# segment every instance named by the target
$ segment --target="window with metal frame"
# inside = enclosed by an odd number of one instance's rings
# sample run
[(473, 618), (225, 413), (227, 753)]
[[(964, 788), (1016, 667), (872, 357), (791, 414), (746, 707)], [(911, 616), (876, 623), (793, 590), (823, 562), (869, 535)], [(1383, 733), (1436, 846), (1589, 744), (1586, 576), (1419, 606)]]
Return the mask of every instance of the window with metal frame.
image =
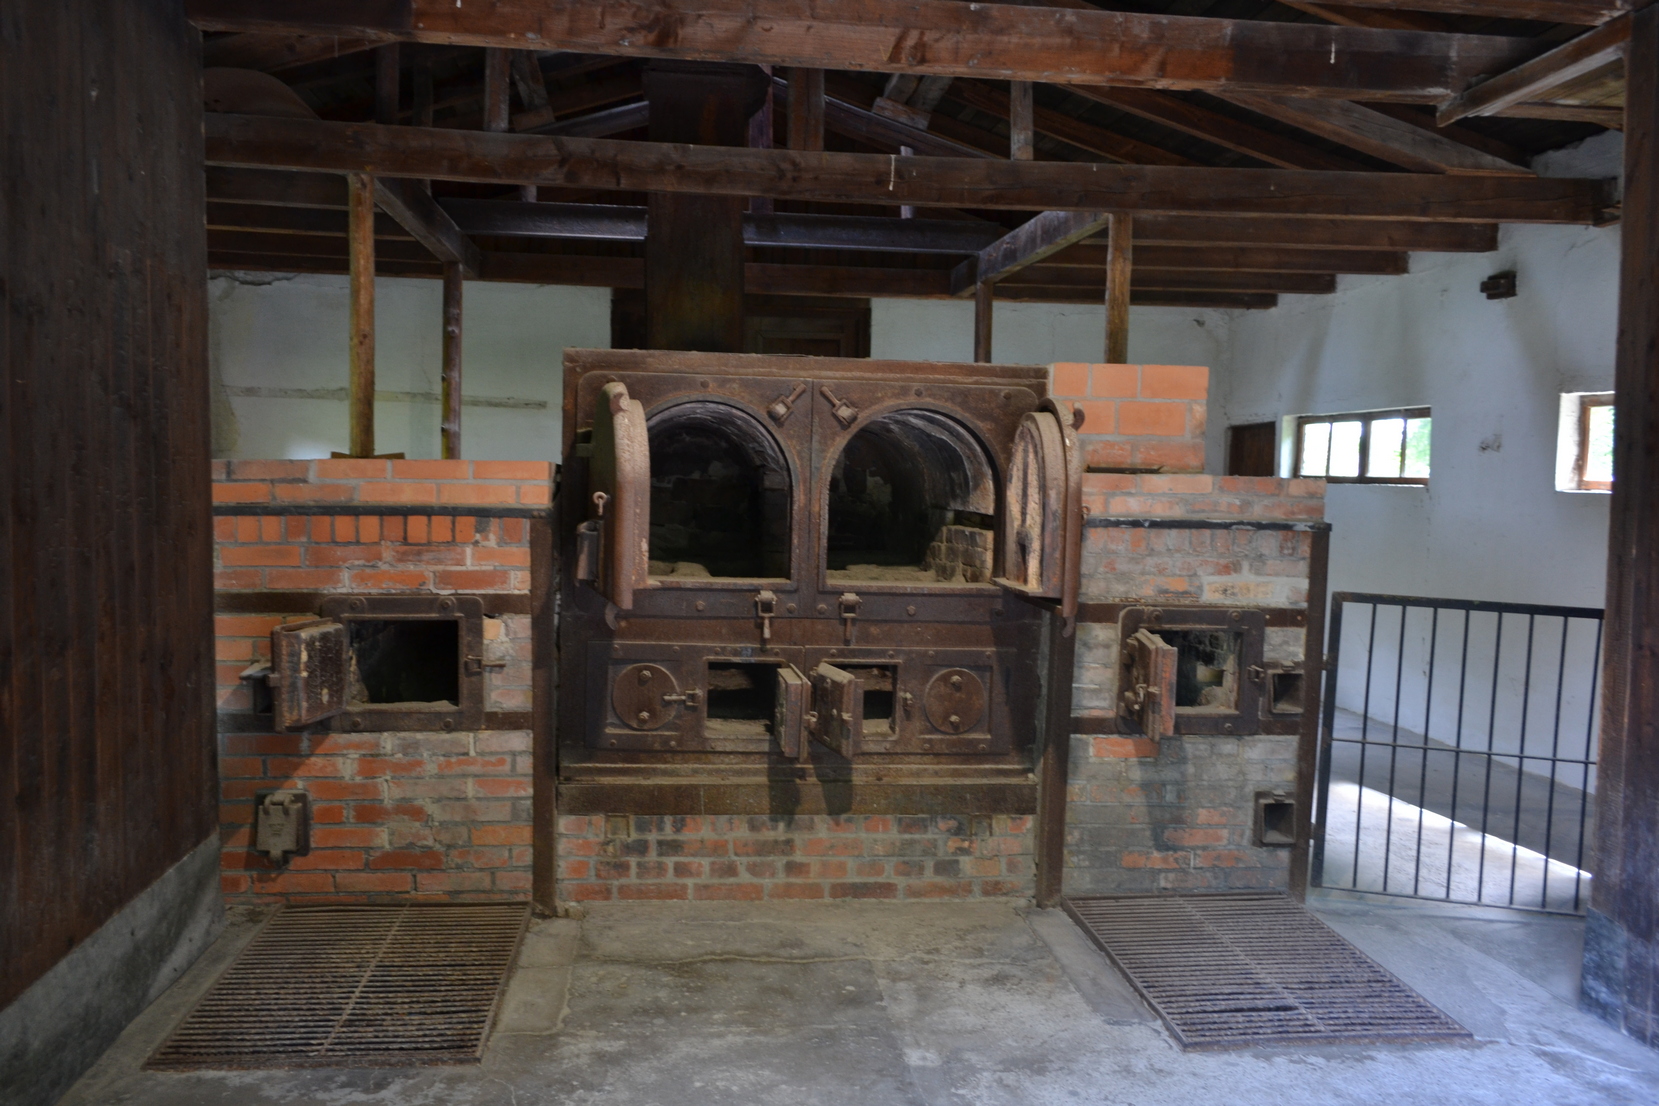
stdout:
[(1611, 491), (1613, 476), (1613, 448), (1614, 404), (1612, 394), (1583, 396), (1579, 405), (1578, 443), (1573, 471), (1577, 489), (1587, 491)]
[(1427, 406), (1352, 413), (1301, 416), (1297, 421), (1295, 476), (1324, 478), (1334, 483), (1369, 483), (1426, 486), (1430, 476), (1431, 411)]

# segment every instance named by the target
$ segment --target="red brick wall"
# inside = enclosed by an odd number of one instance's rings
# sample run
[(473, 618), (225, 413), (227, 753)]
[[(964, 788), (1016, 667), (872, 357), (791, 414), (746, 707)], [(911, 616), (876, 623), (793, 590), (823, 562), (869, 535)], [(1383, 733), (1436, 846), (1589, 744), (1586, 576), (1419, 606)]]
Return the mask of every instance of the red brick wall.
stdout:
[(1085, 412), (1085, 420), (1079, 432), (1088, 466), (1155, 468), (1167, 473), (1201, 473), (1205, 466), (1204, 437), (1209, 369), (1197, 366), (1059, 363), (1051, 366), (1052, 393)]
[(1033, 819), (1028, 816), (724, 816), (658, 817), (613, 815), (560, 817), (558, 833), (560, 899), (569, 902), (648, 900), (780, 900), (1029, 898), (1033, 893)]
[[(384, 898), (477, 899), (526, 898), (531, 886), (531, 733), (524, 729), (439, 733), (222, 733), (220, 737), (222, 864), (224, 890), (232, 901), (367, 901)], [(249, 513), (215, 518), (216, 579), (219, 590), (405, 593), (527, 594), (530, 589), (529, 523), (523, 518), (359, 514), (278, 516)], [(214, 462), (214, 499), (220, 505), (289, 503), (370, 505), (487, 504), (542, 506), (550, 501), (550, 466), (543, 462), (349, 460)], [(527, 614), (503, 614), (484, 619), (485, 658), (505, 665), (485, 669), (487, 712), (522, 712), (531, 710), (531, 626)], [(251, 710), (251, 690), (238, 674), (268, 655), (271, 627), (311, 615), (241, 613), (217, 617), (218, 709), (232, 713)], [(312, 850), (279, 869), (250, 850), (254, 793), (269, 788), (304, 788), (312, 797)]]

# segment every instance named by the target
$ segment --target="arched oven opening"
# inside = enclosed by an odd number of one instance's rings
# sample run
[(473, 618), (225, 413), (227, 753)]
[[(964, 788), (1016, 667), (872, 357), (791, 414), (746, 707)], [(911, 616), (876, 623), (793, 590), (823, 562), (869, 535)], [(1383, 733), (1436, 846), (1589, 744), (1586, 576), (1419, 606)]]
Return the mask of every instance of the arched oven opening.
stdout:
[(785, 578), (789, 576), (790, 478), (787, 463), (775, 439), (757, 420), (736, 407), (719, 402), (695, 401), (675, 405), (650, 418), (648, 425), (651, 467), (649, 558), (652, 578)]
[(890, 412), (872, 421), (850, 439), (834, 465), (828, 500), (826, 578), (829, 583), (989, 584), (993, 575), (996, 481), (990, 456), (975, 436), (955, 420), (927, 410)]

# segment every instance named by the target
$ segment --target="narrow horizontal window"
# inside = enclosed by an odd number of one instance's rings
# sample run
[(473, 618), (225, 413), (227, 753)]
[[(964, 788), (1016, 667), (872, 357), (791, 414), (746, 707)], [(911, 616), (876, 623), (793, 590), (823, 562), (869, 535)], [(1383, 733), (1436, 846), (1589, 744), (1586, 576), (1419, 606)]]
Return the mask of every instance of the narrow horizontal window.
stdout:
[(1334, 482), (1426, 485), (1430, 474), (1431, 417), (1428, 407), (1369, 412), (1301, 416), (1297, 421), (1296, 476), (1324, 478)]

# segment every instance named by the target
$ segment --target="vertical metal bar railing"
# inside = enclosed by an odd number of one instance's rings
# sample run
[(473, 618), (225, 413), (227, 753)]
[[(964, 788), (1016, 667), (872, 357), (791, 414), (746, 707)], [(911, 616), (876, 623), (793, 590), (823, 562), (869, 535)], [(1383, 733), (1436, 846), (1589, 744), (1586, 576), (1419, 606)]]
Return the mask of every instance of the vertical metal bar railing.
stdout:
[[(1331, 597), (1311, 870), (1313, 886), (1391, 895), (1579, 914), (1587, 901), (1586, 834), (1592, 821), (1603, 612), (1596, 609), (1337, 592)], [(1582, 708), (1586, 723), (1582, 750), (1563, 750), (1563, 720)], [(1379, 618), (1379, 607), (1398, 610), (1397, 633)], [(1466, 731), (1484, 722), (1485, 740), (1465, 744)], [(1368, 606), (1364, 621), (1344, 617), (1349, 606)], [(1559, 641), (1550, 641), (1551, 619), (1559, 623)], [(1344, 652), (1344, 624), (1352, 640)]]

